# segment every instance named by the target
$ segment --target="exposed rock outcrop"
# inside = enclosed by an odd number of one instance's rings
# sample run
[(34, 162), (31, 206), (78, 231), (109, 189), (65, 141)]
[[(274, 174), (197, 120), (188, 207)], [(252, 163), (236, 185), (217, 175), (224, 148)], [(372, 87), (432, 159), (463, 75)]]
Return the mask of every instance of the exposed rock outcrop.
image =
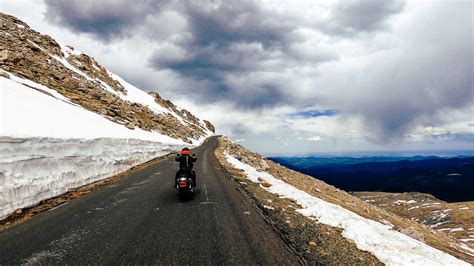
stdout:
[(379, 207), (390, 212), (424, 225), (437, 231), (443, 232), (457, 239), (465, 244), (465, 246), (474, 250), (474, 201), (467, 202), (447, 203), (429, 194), (415, 192), (405, 193), (369, 192), (353, 192), (352, 194), (368, 203)]

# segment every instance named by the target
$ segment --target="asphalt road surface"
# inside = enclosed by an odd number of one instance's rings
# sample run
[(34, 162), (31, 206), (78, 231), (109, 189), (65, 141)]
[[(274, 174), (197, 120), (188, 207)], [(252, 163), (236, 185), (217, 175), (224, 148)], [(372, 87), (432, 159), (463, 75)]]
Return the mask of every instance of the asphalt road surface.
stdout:
[(193, 150), (199, 159), (195, 165), (198, 189), (193, 200), (180, 202), (173, 187), (174, 183), (173, 179), (178, 166), (172, 158), (157, 163), (63, 205), (38, 215), (24, 223), (6, 230), (0, 233), (0, 265), (30, 263), (53, 264), (75, 263), (84, 264), (115, 264), (119, 263), (150, 264), (279, 264), (298, 264), (299, 260), (257, 212), (250, 202), (236, 189), (236, 185), (224, 175), (213, 153), (218, 141), (214, 136), (205, 144)]

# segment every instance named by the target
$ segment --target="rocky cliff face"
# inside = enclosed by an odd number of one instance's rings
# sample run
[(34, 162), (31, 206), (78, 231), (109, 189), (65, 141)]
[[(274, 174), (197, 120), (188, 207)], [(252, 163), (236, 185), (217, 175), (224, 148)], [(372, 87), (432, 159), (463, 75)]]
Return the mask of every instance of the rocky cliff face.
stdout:
[[(21, 78), (43, 85), (56, 91), (73, 103), (79, 105), (88, 110), (97, 113), (114, 122), (121, 124), (130, 129), (138, 128), (148, 131), (155, 131), (175, 139), (180, 139), (188, 143), (206, 136), (215, 130), (213, 125), (207, 121), (199, 119), (189, 112), (176, 106), (171, 102), (160, 97), (159, 93), (150, 93), (154, 100), (163, 109), (157, 110), (139, 101), (132, 101), (133, 97), (127, 87), (131, 85), (122, 80), (105, 69), (93, 58), (76, 50), (69, 46), (59, 44), (51, 37), (32, 30), (27, 24), (12, 16), (0, 12), (1, 19), (0, 46), (0, 75), (7, 78), (12, 74)], [(34, 86), (29, 86), (47, 94), (49, 93)]]

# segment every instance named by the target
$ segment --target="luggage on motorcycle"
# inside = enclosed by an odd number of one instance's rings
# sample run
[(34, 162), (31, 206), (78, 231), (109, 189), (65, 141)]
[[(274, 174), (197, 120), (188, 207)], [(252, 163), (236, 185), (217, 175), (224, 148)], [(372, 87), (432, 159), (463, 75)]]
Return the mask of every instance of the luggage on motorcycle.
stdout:
[(194, 189), (193, 181), (189, 172), (184, 172), (179, 173), (177, 182), (176, 183), (176, 187), (179, 197), (183, 200), (188, 198), (189, 197), (193, 197)]

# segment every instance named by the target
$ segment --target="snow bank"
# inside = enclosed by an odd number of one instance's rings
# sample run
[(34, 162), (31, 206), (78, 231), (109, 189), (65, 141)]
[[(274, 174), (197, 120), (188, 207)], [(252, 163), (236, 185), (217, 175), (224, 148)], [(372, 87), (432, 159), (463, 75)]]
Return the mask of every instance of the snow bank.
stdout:
[(344, 237), (353, 240), (359, 249), (370, 252), (382, 262), (389, 265), (469, 265), (469, 264), (443, 252), (394, 230), (389, 226), (380, 223), (360, 216), (355, 213), (302, 191), (265, 172), (260, 172), (251, 166), (241, 162), (234, 157), (226, 154), (226, 160), (236, 168), (245, 171), (247, 178), (253, 182), (259, 183), (259, 178), (272, 185), (266, 190), (272, 193), (295, 200), (303, 208), (296, 211), (302, 214), (321, 223), (334, 227), (342, 228)]
[(43, 138), (22, 138), (0, 137), (0, 220), (17, 209), (31, 206), (45, 200), (62, 194), (73, 188), (82, 186), (127, 170), (136, 165), (157, 157), (182, 148), (180, 145), (133, 139), (114, 139), (110, 138), (94, 139), (65, 139)]

